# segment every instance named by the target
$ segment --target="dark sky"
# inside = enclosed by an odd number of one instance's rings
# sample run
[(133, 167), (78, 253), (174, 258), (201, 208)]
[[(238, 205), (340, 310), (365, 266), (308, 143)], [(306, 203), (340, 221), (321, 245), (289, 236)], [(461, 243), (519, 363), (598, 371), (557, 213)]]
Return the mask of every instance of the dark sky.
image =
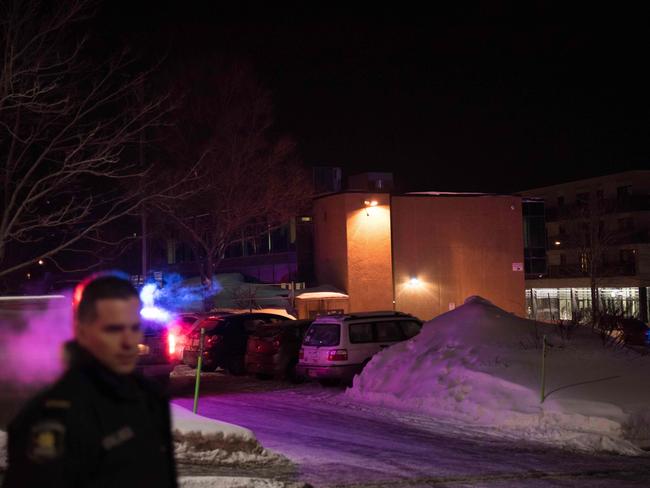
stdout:
[(231, 9), (184, 2), (144, 1), (134, 10), (130, 3), (106, 2), (98, 20), (98, 32), (121, 39), (154, 57), (166, 52), (168, 64), (181, 60), (201, 63), (208, 52), (223, 53), (250, 61), (272, 93), (278, 127), (296, 137), (305, 164), (342, 166), (348, 174), (365, 171), (393, 171), (403, 190), (478, 191), (508, 192), (629, 169), (648, 169), (650, 77), (646, 74), (650, 41), (643, 29), (613, 30), (600, 25), (560, 23), (555, 12), (531, 7), (526, 22), (512, 20), (508, 8), (460, 10), (436, 17), (415, 12), (311, 12), (295, 8)]

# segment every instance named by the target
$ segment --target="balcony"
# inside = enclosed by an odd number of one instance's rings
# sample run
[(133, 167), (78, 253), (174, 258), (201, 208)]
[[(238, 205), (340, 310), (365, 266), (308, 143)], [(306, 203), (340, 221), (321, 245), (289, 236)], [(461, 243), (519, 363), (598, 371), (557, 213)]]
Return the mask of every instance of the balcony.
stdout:
[[(605, 199), (592, 203), (598, 213), (602, 215), (618, 213), (650, 211), (650, 195), (629, 195), (628, 197), (619, 199)], [(575, 220), (583, 217), (588, 214), (590, 203), (575, 203), (558, 207), (546, 207), (546, 221), (551, 222), (567, 220)]]
[[(628, 263), (624, 263), (608, 264), (600, 266), (598, 270), (597, 277), (634, 276), (636, 273), (636, 267), (634, 262), (630, 262)], [(548, 265), (548, 278), (568, 278), (587, 277), (589, 276), (588, 272), (584, 272), (581, 268), (579, 264), (569, 264), (565, 265)]]
[[(604, 231), (600, 240), (600, 244), (606, 247), (634, 244), (650, 243), (650, 231), (647, 229), (628, 229), (626, 230)], [(547, 250), (560, 250), (576, 248), (583, 245), (584, 239), (580, 241), (573, 237), (573, 234), (566, 233), (562, 234), (552, 235), (548, 236)]]

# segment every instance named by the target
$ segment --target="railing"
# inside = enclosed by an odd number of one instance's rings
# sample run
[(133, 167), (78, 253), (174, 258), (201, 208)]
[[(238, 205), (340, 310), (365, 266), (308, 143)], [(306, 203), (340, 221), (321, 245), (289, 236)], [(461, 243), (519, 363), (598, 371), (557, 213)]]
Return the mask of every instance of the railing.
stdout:
[(566, 204), (560, 207), (546, 207), (546, 221), (570, 220), (574, 220), (585, 217), (592, 206), (598, 214), (604, 214), (645, 211), (650, 211), (650, 195), (629, 195), (628, 197), (617, 199), (606, 199), (593, 202)]
[[(650, 243), (650, 231), (647, 229), (630, 229), (626, 230), (604, 231), (602, 235), (599, 239), (602, 246), (611, 246), (644, 243)], [(584, 244), (576, 239), (574, 234), (565, 233), (561, 234), (548, 236), (547, 245), (548, 250), (570, 249), (580, 247)], [(561, 243), (556, 245), (556, 242)]]
[[(597, 277), (634, 276), (636, 273), (636, 267), (634, 262), (627, 263), (620, 263), (603, 265), (599, 266), (596, 273)], [(548, 278), (589, 277), (589, 272), (582, 269), (580, 265), (576, 264), (571, 264), (567, 265), (548, 265)]]

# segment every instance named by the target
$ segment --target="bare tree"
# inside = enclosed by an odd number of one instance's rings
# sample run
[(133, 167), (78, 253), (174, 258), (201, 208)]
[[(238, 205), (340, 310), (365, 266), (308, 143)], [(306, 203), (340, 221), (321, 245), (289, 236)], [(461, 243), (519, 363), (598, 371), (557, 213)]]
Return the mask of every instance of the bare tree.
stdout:
[(591, 299), (591, 322), (594, 327), (598, 324), (601, 315), (599, 290), (602, 278), (605, 273), (605, 258), (607, 249), (611, 246), (616, 236), (614, 232), (606, 227), (606, 202), (596, 196), (591, 192), (588, 199), (577, 203), (574, 212), (574, 228), (570, 238), (576, 250), (579, 266), (582, 273), (589, 278)]
[(168, 200), (156, 200), (156, 207), (167, 216), (183, 240), (191, 246), (199, 262), (200, 273), (205, 283), (209, 283), (216, 268), (230, 244), (257, 237), (287, 222), (308, 204), (311, 194), (311, 184), (298, 158), (294, 142), (289, 138), (276, 135), (273, 130), (270, 95), (254, 78), (249, 68), (242, 65), (224, 67), (218, 64), (215, 73), (208, 77), (208, 90), (197, 90), (203, 96), (186, 100), (187, 122), (178, 125), (185, 143), (176, 153), (179, 158), (201, 159), (201, 183), (193, 185), (195, 190), (182, 206), (170, 204)]
[(62, 251), (94, 252), (92, 244), (109, 245), (101, 231), (125, 216), (134, 213), (147, 199), (178, 197), (184, 177), (163, 188), (153, 188), (148, 177), (150, 170), (127, 157), (128, 147), (136, 142), (144, 129), (158, 124), (169, 108), (165, 96), (134, 104), (135, 94), (142, 91), (151, 71), (136, 69), (131, 58), (125, 53), (109, 57), (98, 63), (87, 59), (87, 38), (76, 34), (94, 11), (94, 4), (86, 0), (43, 2), (36, 0), (15, 0), (0, 7), (1, 70), (0, 75), (0, 151), (2, 162), (0, 169), (0, 277), (14, 272), (43, 259), (56, 260)]

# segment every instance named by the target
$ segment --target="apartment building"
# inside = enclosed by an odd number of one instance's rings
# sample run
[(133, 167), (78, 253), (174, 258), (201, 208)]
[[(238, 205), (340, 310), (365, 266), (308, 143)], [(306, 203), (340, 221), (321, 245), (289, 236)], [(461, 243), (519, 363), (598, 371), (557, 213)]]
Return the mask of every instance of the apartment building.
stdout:
[(598, 298), (603, 309), (610, 312), (621, 313), (648, 321), (648, 289), (650, 282), (650, 170), (624, 172), (528, 190), (520, 193), (524, 196), (544, 200), (545, 206), (547, 267), (543, 272), (540, 268), (526, 274), (527, 312), (529, 316), (544, 320), (570, 319), (574, 313), (591, 308), (591, 283), (593, 278), (598, 289)]

